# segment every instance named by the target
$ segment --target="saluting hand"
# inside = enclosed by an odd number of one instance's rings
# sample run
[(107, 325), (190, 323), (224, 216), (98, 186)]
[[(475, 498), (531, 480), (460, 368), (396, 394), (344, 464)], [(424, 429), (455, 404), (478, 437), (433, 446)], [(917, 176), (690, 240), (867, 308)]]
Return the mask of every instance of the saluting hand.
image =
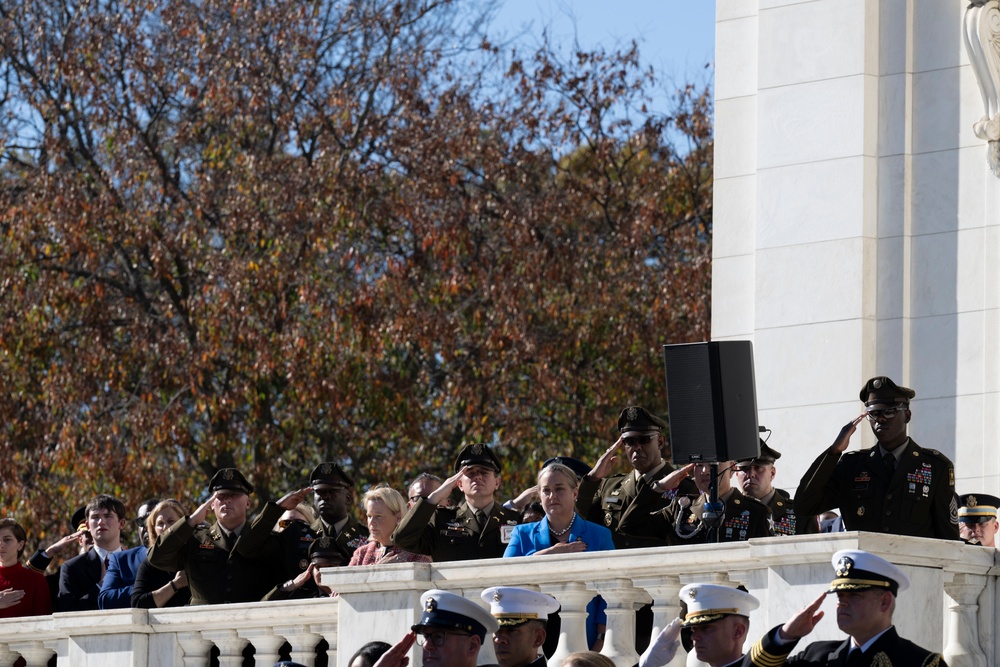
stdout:
[(406, 655), (412, 647), (416, 641), (416, 633), (412, 631), (405, 635), (401, 641), (389, 649), (374, 663), (373, 667), (406, 667), (409, 663), (409, 657)]
[(810, 604), (801, 610), (785, 623), (779, 630), (781, 638), (787, 640), (797, 640), (811, 632), (824, 615), (824, 611), (817, 611), (825, 599), (827, 594), (824, 592)]
[(843, 453), (848, 447), (851, 436), (856, 432), (857, 426), (866, 416), (867, 413), (863, 413), (844, 426), (834, 442), (831, 446), (830, 451), (834, 453)]
[(653, 488), (662, 493), (677, 488), (683, 480), (687, 478), (695, 466), (695, 463), (690, 463), (674, 471), (668, 475), (653, 483)]
[(77, 541), (87, 530), (79, 530), (61, 538), (62, 539), (47, 547), (44, 551), (47, 556), (52, 556), (58, 553), (66, 546)]
[(617, 441), (608, 448), (597, 461), (587, 476), (598, 481), (604, 478), (613, 471), (613, 465), (617, 458), (616, 453), (623, 442), (620, 436)]
[(309, 486), (295, 491), (289, 492), (275, 503), (284, 510), (293, 510), (300, 504), (305, 501), (309, 494), (313, 491), (313, 487)]
[(211, 509), (212, 505), (216, 498), (217, 492), (214, 493), (201, 505), (197, 509), (187, 520), (188, 526), (195, 527), (202, 523), (206, 520), (208, 514)]
[(448, 499), (452, 491), (457, 485), (459, 481), (467, 472), (471, 468), (468, 466), (463, 466), (457, 473), (445, 480), (439, 488), (427, 496), (427, 501), (435, 505), (441, 505)]

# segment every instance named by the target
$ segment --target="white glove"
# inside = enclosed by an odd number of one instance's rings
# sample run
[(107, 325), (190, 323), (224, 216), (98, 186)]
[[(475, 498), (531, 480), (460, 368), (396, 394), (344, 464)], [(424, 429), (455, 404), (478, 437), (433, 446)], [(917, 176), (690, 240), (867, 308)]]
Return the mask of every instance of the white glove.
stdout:
[(680, 618), (675, 618), (662, 630), (656, 638), (652, 640), (646, 650), (639, 659), (639, 667), (662, 667), (671, 661), (674, 657), (680, 644), (679, 638), (681, 630), (681, 622)]

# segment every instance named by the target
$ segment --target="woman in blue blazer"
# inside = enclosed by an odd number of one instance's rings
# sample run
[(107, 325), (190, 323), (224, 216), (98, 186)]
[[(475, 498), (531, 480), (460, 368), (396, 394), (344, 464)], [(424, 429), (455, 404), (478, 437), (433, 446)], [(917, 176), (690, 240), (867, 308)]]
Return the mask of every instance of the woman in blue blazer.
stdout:
[[(531, 556), (611, 550), (615, 548), (610, 530), (598, 524), (584, 520), (575, 510), (578, 488), (578, 478), (572, 470), (563, 464), (553, 463), (543, 468), (538, 475), (538, 491), (545, 516), (541, 521), (515, 526), (503, 557)], [(587, 624), (588, 646), (597, 651), (603, 643), (604, 627), (606, 620), (604, 612), (605, 604), (598, 596), (588, 606), (588, 620)]]
[(563, 464), (552, 464), (542, 469), (538, 476), (538, 489), (545, 515), (541, 521), (516, 526), (504, 554), (506, 557), (613, 550), (614, 546), (610, 530), (603, 526), (585, 520), (575, 512), (575, 507), (578, 488), (578, 480), (574, 472)]

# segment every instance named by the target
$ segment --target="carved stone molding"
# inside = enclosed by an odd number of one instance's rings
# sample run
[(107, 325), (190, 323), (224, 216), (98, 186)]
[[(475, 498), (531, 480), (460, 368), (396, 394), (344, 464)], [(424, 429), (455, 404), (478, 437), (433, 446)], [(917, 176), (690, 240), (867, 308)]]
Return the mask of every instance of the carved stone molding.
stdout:
[(984, 115), (972, 126), (977, 137), (988, 142), (988, 162), (994, 174), (1000, 178), (1000, 0), (974, 0), (966, 9), (964, 21), (964, 40), (967, 52), (979, 86), (984, 106)]

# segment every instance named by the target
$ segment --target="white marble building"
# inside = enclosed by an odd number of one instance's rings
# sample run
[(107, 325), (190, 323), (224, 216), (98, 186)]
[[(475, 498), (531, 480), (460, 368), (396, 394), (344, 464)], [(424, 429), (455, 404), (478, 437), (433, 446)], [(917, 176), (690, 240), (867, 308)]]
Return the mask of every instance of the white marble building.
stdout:
[[(779, 485), (792, 490), (810, 462), (862, 408), (857, 395), (866, 378), (883, 373), (916, 390), (910, 433), (923, 446), (939, 449), (955, 461), (958, 492), (1000, 492), (1000, 354), (1000, 181), (988, 165), (988, 145), (973, 126), (997, 113), (996, 84), (983, 97), (978, 80), (989, 81), (994, 46), (971, 58), (964, 42), (967, 11), (971, 13), (970, 36), (998, 27), (996, 2), (948, 0), (717, 0), (715, 204), (712, 338), (753, 340), (760, 422), (774, 430), (770, 443), (784, 454), (779, 467)], [(851, 446), (870, 446), (875, 441), (864, 424)]]

